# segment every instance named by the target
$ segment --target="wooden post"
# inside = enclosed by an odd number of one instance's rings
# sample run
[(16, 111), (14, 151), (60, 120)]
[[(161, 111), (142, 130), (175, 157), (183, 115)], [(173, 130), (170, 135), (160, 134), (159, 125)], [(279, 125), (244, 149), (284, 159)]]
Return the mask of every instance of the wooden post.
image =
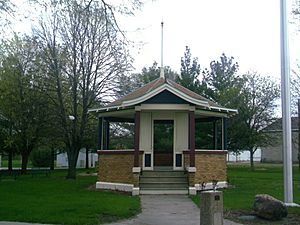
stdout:
[(217, 133), (218, 135), (217, 126), (217, 122), (215, 119), (213, 122), (213, 149), (216, 150), (217, 150), (218, 147), (217, 143), (218, 145), (217, 140)]
[(134, 142), (134, 167), (139, 167), (139, 146), (140, 130), (140, 111), (136, 111), (135, 114), (135, 125)]
[(190, 167), (195, 167), (195, 112), (193, 111), (189, 111), (189, 139), (190, 157)]
[(227, 118), (222, 118), (222, 150), (227, 150)]
[(99, 150), (103, 150), (103, 118), (101, 117), (99, 117), (98, 122), (98, 148)]
[(109, 146), (110, 136), (109, 137), (110, 133), (110, 124), (109, 120), (106, 120), (105, 125), (105, 149), (108, 150), (109, 150)]

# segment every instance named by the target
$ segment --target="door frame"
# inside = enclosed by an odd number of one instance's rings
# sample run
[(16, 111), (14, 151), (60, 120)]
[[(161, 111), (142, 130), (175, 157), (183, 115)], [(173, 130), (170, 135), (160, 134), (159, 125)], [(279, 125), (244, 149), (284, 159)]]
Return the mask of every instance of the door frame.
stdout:
[(176, 134), (176, 122), (175, 113), (173, 112), (152, 112), (151, 125), (151, 131), (152, 129), (151, 136), (151, 147), (153, 167), (154, 168), (154, 147), (154, 121), (157, 120), (172, 120), (173, 122), (173, 149), (172, 153), (173, 157), (173, 161), (172, 165), (173, 171), (175, 168), (175, 164), (176, 162), (174, 160), (176, 156), (175, 154)]

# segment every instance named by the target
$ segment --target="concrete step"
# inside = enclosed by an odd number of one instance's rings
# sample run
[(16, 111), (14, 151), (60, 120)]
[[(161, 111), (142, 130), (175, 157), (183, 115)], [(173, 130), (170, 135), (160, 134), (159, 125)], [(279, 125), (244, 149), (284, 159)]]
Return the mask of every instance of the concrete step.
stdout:
[(188, 189), (173, 189), (175, 190), (170, 189), (166, 190), (167, 189), (141, 189), (140, 192), (140, 194), (145, 195), (164, 195), (169, 194), (184, 195), (188, 194)]
[(157, 189), (161, 188), (162, 189), (175, 189), (180, 188), (178, 189), (184, 188), (188, 188), (188, 186), (186, 182), (182, 183), (183, 182), (177, 183), (171, 183), (167, 182), (165, 183), (140, 183), (140, 188), (142, 189), (146, 188)]
[(145, 177), (143, 176), (141, 177), (140, 178), (140, 182), (144, 183), (159, 182), (187, 182), (187, 177), (177, 176), (167, 176), (163, 177), (155, 176), (149, 176)]
[(141, 176), (144, 177), (187, 177), (187, 173), (186, 175), (184, 171), (143, 171)]
[(183, 171), (173, 171), (171, 167), (170, 168), (166, 167), (158, 168), (156, 166), (154, 171), (143, 171), (140, 177), (140, 193), (143, 194), (187, 194), (188, 192), (188, 181), (187, 174)]

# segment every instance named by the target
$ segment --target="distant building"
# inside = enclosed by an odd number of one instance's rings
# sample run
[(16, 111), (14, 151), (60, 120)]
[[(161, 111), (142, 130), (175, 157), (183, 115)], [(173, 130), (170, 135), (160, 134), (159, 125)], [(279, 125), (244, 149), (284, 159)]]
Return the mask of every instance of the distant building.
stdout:
[[(68, 167), (68, 160), (67, 153), (61, 153), (57, 155), (56, 166), (59, 167)], [(81, 149), (79, 153), (76, 167), (79, 168), (84, 168), (86, 164), (86, 151), (85, 149)], [(96, 162), (98, 162), (98, 154), (96, 153), (89, 153), (89, 167), (95, 167)]]
[[(272, 143), (267, 146), (263, 147), (261, 147), (262, 152), (261, 154), (262, 162), (282, 162), (283, 158), (282, 149), (282, 119), (280, 118), (266, 128), (265, 127), (264, 131), (269, 134), (272, 141)], [(292, 159), (294, 163), (298, 162), (298, 142), (299, 144), (298, 135), (298, 117), (292, 117), (291, 119), (292, 131)]]
[[(230, 162), (237, 162), (250, 161), (250, 152), (248, 151), (242, 151), (238, 154), (236, 154), (232, 152), (229, 152), (227, 156), (227, 161)], [(257, 149), (254, 154), (253, 159), (256, 162), (260, 162), (261, 160), (261, 149)]]

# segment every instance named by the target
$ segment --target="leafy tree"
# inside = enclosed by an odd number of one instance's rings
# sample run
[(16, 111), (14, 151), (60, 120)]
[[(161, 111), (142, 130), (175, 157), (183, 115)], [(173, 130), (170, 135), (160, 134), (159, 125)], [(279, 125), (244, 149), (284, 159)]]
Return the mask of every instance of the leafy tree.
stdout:
[(88, 118), (88, 109), (95, 106), (98, 103), (103, 104), (106, 98), (112, 95), (115, 88), (117, 77), (129, 70), (131, 65), (131, 59), (127, 50), (127, 42), (119, 28), (114, 15), (114, 7), (108, 4), (104, 1), (73, 1), (53, 1), (45, 7), (46, 10), (41, 18), (40, 26), (35, 29), (35, 34), (38, 36), (40, 45), (44, 50), (45, 75), (44, 79), (48, 94), (56, 110), (56, 114), (59, 119), (60, 124), (59, 128), (62, 134), (68, 157), (69, 168), (67, 178), (76, 178), (76, 164), (78, 157), (79, 151), (83, 146), (87, 130)]
[[(130, 93), (131, 92), (160, 77), (160, 67), (159, 67), (157, 62), (154, 61), (151, 67), (144, 67), (140, 73), (130, 74), (132, 75), (128, 76), (124, 74), (120, 76), (118, 87), (116, 94), (117, 97), (121, 97)], [(164, 73), (166, 78), (171, 80), (175, 80), (178, 78), (178, 74), (168, 66), (164, 67), (165, 73)]]
[(185, 50), (184, 55), (181, 59), (181, 64), (180, 75), (177, 79), (177, 82), (188, 89), (197, 93), (201, 94), (200, 85), (199, 74), (200, 76), (200, 65), (198, 62), (198, 58), (192, 58), (191, 52), (189, 47), (187, 45)]
[(48, 108), (48, 100), (45, 98), (43, 86), (40, 79), (38, 78), (40, 62), (39, 51), (34, 40), (26, 36), (22, 38), (16, 36), (11, 40), (7, 41), (2, 44), (0, 72), (0, 100), (1, 114), (6, 118), (9, 123), (9, 126), (6, 138), (6, 146), (11, 150), (15, 146), (22, 157), (22, 171), (25, 172), (27, 168), (28, 159), (31, 152), (36, 145), (43, 134), (43, 125), (47, 122)]
[(239, 78), (237, 74), (239, 67), (237, 62), (234, 62), (234, 57), (228, 57), (223, 53), (220, 58), (220, 61), (212, 61), (210, 64), (210, 70), (206, 69), (203, 72), (203, 79), (202, 83), (206, 96), (221, 105), (229, 107), (236, 105), (235, 101), (237, 96), (240, 91), (243, 84), (243, 80)]
[(273, 141), (262, 129), (274, 122), (274, 117), (276, 106), (277, 108), (276, 101), (279, 97), (280, 93), (278, 85), (268, 77), (259, 76), (257, 73), (248, 73), (243, 76), (245, 81), (240, 98), (240, 103), (238, 106), (239, 114), (233, 118), (233, 123), (231, 131), (232, 139), (231, 148), (246, 150), (250, 152), (250, 160), (251, 168), (254, 168), (253, 156), (258, 147), (272, 144)]

